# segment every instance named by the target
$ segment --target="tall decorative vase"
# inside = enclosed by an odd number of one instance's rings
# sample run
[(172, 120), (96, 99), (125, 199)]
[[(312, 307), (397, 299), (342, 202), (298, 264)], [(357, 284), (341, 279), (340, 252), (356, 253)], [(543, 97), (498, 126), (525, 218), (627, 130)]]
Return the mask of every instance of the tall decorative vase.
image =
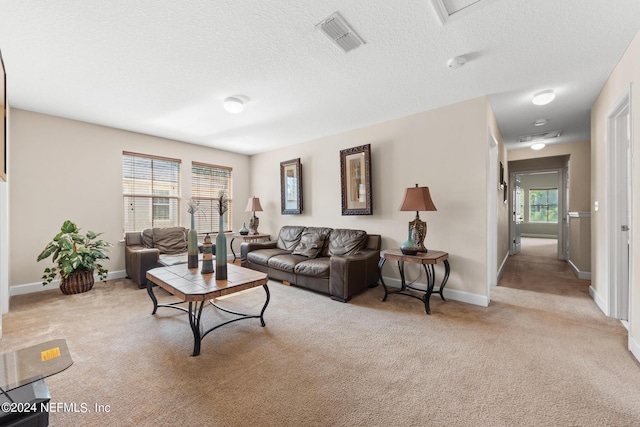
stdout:
[(188, 268), (198, 268), (198, 239), (197, 232), (195, 229), (195, 225), (194, 214), (191, 214), (191, 227), (188, 233)]
[(224, 225), (223, 216), (220, 216), (219, 223), (219, 230), (218, 234), (216, 238), (216, 280), (227, 280), (227, 246), (226, 237), (224, 233)]

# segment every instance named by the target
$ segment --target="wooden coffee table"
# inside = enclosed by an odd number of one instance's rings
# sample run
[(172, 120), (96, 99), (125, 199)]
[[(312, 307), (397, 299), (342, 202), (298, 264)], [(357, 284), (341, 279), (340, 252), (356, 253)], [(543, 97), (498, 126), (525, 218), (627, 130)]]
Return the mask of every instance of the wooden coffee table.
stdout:
[[(153, 302), (153, 310), (152, 315), (156, 313), (158, 307), (164, 307), (178, 309), (187, 313), (194, 338), (193, 357), (200, 354), (202, 338), (214, 330), (224, 325), (243, 319), (259, 318), (262, 326), (266, 326), (263, 316), (270, 299), (270, 294), (267, 284), (268, 280), (267, 275), (268, 274), (231, 264), (227, 264), (227, 280), (215, 280), (215, 273), (207, 274), (201, 274), (199, 269), (189, 269), (187, 264), (177, 265), (152, 269), (146, 272), (148, 294)], [(212, 299), (262, 285), (266, 293), (266, 300), (260, 314), (250, 314), (240, 313), (226, 309), (213, 302)], [(216, 308), (239, 317), (215, 325), (204, 332), (201, 323), (202, 311), (207, 302)], [(159, 304), (154, 294), (153, 289), (154, 283), (179, 299), (181, 301), (167, 304)], [(188, 303), (188, 309), (179, 305), (179, 304)]]

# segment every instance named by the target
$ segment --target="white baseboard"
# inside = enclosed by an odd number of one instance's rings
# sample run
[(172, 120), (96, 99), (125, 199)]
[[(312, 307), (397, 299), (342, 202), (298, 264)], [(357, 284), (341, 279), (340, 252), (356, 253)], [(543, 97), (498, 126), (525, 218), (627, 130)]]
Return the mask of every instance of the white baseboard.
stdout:
[(570, 268), (579, 279), (591, 280), (591, 272), (580, 271), (571, 260), (567, 260), (567, 262)]
[[(41, 282), (25, 284), (13, 286), (9, 288), (10, 293), (10, 297), (12, 296), (26, 294), (54, 289), (58, 289), (60, 284), (60, 280), (54, 280), (49, 285), (43, 286)], [(110, 271), (107, 276), (107, 280), (118, 279), (127, 277), (125, 269), (118, 271)], [(96, 277), (95, 281), (98, 281), (97, 275)]]
[[(498, 271), (497, 278), (498, 282), (503, 272), (509, 257), (510, 256), (509, 252), (507, 252)], [(496, 284), (497, 286), (497, 283)]]
[(600, 309), (606, 316), (609, 316), (609, 313), (606, 307), (605, 301), (596, 293), (595, 289), (591, 286), (589, 288), (589, 294), (596, 304)]
[(636, 341), (629, 335), (628, 340), (628, 345), (629, 349), (634, 356), (639, 362), (640, 360), (640, 344)]
[[(480, 306), (484, 307), (488, 307), (489, 303), (489, 299), (485, 296), (457, 290), (445, 287), (444, 295), (446, 299), (448, 299)], [(401, 280), (394, 278), (384, 277), (385, 284), (389, 287), (400, 288), (401, 286)], [(418, 282), (416, 284), (426, 287), (428, 285)], [(434, 287), (434, 291), (439, 290), (439, 287)]]

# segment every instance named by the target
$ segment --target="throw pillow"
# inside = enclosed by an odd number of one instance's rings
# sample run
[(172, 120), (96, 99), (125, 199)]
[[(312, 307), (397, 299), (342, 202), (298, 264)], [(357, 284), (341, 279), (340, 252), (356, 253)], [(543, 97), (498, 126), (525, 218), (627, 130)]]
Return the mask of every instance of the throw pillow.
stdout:
[(170, 227), (166, 228), (153, 228), (153, 234), (154, 246), (159, 249), (160, 253), (171, 254), (175, 254), (182, 253), (187, 251), (187, 244), (185, 232), (185, 228), (181, 227)]
[(292, 253), (297, 255), (301, 255), (310, 258), (316, 258), (322, 249), (324, 245), (325, 235), (316, 233), (308, 233), (306, 232), (302, 234), (299, 244), (295, 248)]
[(145, 229), (142, 233), (143, 246), (147, 248), (152, 248), (154, 247), (153, 236), (153, 230), (151, 229)]

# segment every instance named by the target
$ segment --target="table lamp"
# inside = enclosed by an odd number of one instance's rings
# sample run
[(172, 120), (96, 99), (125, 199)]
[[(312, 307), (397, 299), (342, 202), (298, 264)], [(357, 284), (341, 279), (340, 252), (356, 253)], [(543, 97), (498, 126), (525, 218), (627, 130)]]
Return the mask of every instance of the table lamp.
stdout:
[(401, 245), (401, 251), (406, 255), (414, 255), (418, 252), (427, 252), (424, 242), (427, 231), (427, 223), (419, 219), (419, 211), (437, 211), (437, 210), (430, 196), (429, 187), (418, 187), (417, 183), (415, 187), (407, 188), (405, 192), (405, 196), (399, 211), (415, 211), (416, 215), (415, 219), (409, 223), (408, 234), (407, 241)]
[(249, 198), (248, 203), (245, 209), (246, 212), (252, 212), (252, 217), (250, 218), (249, 229), (249, 235), (254, 235), (259, 234), (258, 229), (259, 222), (259, 218), (255, 216), (255, 211), (263, 211), (260, 202), (259, 198), (255, 197)]

